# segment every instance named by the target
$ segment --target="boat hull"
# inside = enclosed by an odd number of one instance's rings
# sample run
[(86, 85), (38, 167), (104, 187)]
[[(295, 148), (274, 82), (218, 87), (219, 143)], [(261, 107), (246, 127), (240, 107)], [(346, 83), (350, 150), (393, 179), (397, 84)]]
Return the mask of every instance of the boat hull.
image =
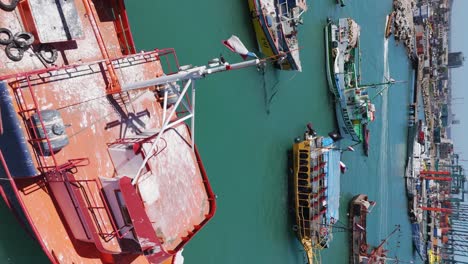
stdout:
[(339, 169), (340, 151), (335, 149), (333, 145), (330, 146), (331, 138), (313, 137), (306, 136), (304, 140), (297, 140), (293, 146), (292, 157), (292, 165), (293, 177), (292, 181), (293, 205), (295, 213), (297, 236), (308, 256), (310, 264), (316, 251), (328, 247), (331, 239), (331, 232), (333, 224), (339, 219), (338, 211), (339, 205), (339, 182), (340, 174)]
[[(68, 1), (69, 9), (85, 22), (74, 26), (87, 33), (84, 38), (50, 44), (57, 52), (56, 63), (48, 65), (38, 56), (24, 56), (19, 64), (0, 57), (0, 80), (0, 192), (6, 203), (24, 227), (40, 245), (51, 263), (159, 263), (170, 260), (213, 216), (216, 208), (215, 197), (188, 127), (184, 122), (175, 123), (161, 138), (165, 144), (162, 151), (152, 151), (149, 144), (160, 135), (165, 113), (155, 86), (143, 87), (133, 90), (123, 90), (125, 86), (154, 79), (175, 72), (164, 71), (159, 60), (168, 58), (178, 67), (177, 57), (172, 49), (136, 53), (123, 0), (114, 0), (102, 5), (94, 5), (91, 0), (79, 1)], [(62, 10), (52, 0), (44, 1), (57, 17), (48, 20), (49, 12), (31, 12), (30, 7), (35, 11), (44, 11), (45, 5), (39, 5), (33, 1), (22, 1), (18, 7), (21, 17), (15, 12), (0, 12), (0, 21), (7, 21), (15, 32), (20, 31), (22, 26), (41, 27), (40, 23), (34, 24), (28, 17), (39, 17), (56, 25), (57, 30), (69, 22), (61, 20)], [(52, 148), (58, 134), (71, 139), (57, 149)], [(53, 122), (47, 116), (51, 109), (60, 113), (61, 124)], [(129, 178), (143, 177), (132, 186)], [(115, 21), (108, 20), (111, 12)], [(176, 121), (179, 117), (171, 116), (171, 120)], [(144, 157), (150, 157), (143, 166)], [(141, 165), (143, 173), (136, 172)], [(49, 32), (51, 36), (60, 35)]]
[[(283, 70), (288, 70), (301, 71), (301, 68), (292, 55), (288, 45), (284, 42), (285, 37), (282, 30), (276, 30), (277, 38), (273, 37), (273, 30), (274, 30), (270, 24), (272, 19), (277, 19), (269, 17), (262, 9), (262, 1), (277, 2), (272, 0), (248, 0), (251, 18), (260, 51), (267, 57), (276, 60), (275, 66)], [(282, 50), (278, 47), (284, 47)]]
[(354, 197), (349, 204), (349, 227), (352, 231), (350, 237), (350, 264), (359, 264), (361, 263), (360, 259), (362, 255), (367, 253), (367, 246), (362, 246), (367, 244), (366, 232), (367, 220), (367, 213), (364, 212), (360, 203), (359, 202), (360, 200), (367, 199), (367, 195), (359, 194)]
[(334, 97), (335, 101), (335, 112), (338, 128), (340, 133), (342, 137), (352, 141), (361, 142), (362, 140), (362, 135), (356, 131), (355, 127), (356, 127), (352, 120), (350, 118), (350, 113), (348, 113), (347, 102), (344, 93), (344, 82), (341, 81), (339, 76), (335, 69), (337, 63), (334, 58), (336, 52), (333, 51), (334, 47), (333, 46), (334, 41), (336, 41), (332, 35), (335, 28), (334, 24), (330, 22), (325, 28), (325, 36), (326, 58), (326, 70), (328, 86), (330, 91)]
[(389, 38), (392, 33), (394, 20), (395, 12), (392, 12), (392, 13), (388, 15), (386, 23), (385, 32), (385, 38)]

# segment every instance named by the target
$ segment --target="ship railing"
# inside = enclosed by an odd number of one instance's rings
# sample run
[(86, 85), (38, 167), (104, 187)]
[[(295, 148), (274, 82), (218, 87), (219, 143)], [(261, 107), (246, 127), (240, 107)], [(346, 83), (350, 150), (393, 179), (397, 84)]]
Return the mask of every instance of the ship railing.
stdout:
[[(48, 68), (4, 76), (0, 77), (0, 80), (10, 80), (9, 84), (13, 89), (15, 97), (19, 110), (19, 114), (22, 118), (25, 125), (27, 135), (30, 143), (34, 145), (36, 163), (41, 174), (51, 170), (60, 170), (60, 165), (57, 160), (52, 147), (51, 141), (47, 134), (45, 123), (41, 111), (41, 106), (39, 101), (36, 96), (35, 89), (37, 85), (73, 78), (72, 73), (75, 77), (81, 73), (84, 75), (100, 72), (102, 70), (94, 70), (94, 68), (105, 69), (105, 60), (95, 61), (95, 62)], [(152, 51), (122, 56), (111, 60), (111, 62), (117, 69), (156, 60), (160, 63), (163, 70), (166, 75), (174, 74), (178, 72), (180, 67), (177, 56), (174, 49), (170, 48), (166, 49), (157, 49)], [(51, 150), (48, 155), (39, 142), (45, 142), (47, 147)], [(35, 127), (34, 121), (31, 117), (36, 114), (39, 121), (35, 129), (28, 129)], [(47, 80), (47, 78), (53, 76), (54, 80)], [(45, 136), (38, 136), (42, 133)], [(101, 67), (91, 67), (97, 65)]]
[[(78, 159), (72, 160), (61, 166), (61, 171), (56, 171), (54, 170), (46, 174), (46, 179), (49, 183), (58, 182), (63, 183), (69, 188), (66, 188), (69, 197), (72, 201), (76, 202), (75, 193), (71, 191), (73, 187), (78, 190), (85, 203), (86, 212), (77, 204), (74, 209), (78, 216), (82, 213), (88, 213), (92, 220), (99, 236), (104, 242), (108, 242), (115, 238), (121, 239), (130, 232), (132, 231), (132, 227), (127, 225), (120, 227), (119, 228), (113, 217), (111, 209), (102, 191), (102, 186), (98, 180), (94, 179), (75, 179), (72, 175), (76, 174), (78, 167), (86, 166), (90, 163), (88, 159)], [(87, 221), (80, 217), (79, 220), (81, 225), (84, 227), (92, 223), (84, 223)], [(98, 197), (91, 194), (98, 193)], [(110, 225), (106, 225), (105, 223), (110, 223)]]
[[(318, 225), (317, 221), (320, 221), (319, 217), (326, 212), (326, 209), (321, 209), (321, 205), (326, 198), (327, 188), (320, 183), (325, 176), (323, 155), (321, 154), (316, 158), (310, 159), (310, 163), (305, 157), (302, 160), (308, 163), (301, 165), (303, 171), (303, 176), (307, 175), (307, 180), (299, 178), (297, 183), (298, 187), (297, 196), (299, 207), (298, 212), (300, 222), (299, 227), (301, 235), (307, 237), (313, 237), (314, 235), (313, 231), (314, 225)], [(314, 180), (317, 182), (318, 186), (316, 191), (314, 191), (313, 184)], [(299, 157), (300, 163), (301, 164), (301, 157)], [(304, 171), (305, 167), (307, 171)]]
[[(119, 239), (123, 238), (127, 233), (131, 232), (133, 228), (129, 226), (125, 225), (119, 228), (114, 220), (109, 206), (102, 192), (102, 187), (98, 180), (76, 180), (71, 183), (76, 185), (74, 186), (79, 189), (86, 203), (87, 208), (93, 220), (98, 232), (98, 234), (105, 242), (109, 242), (116, 237)], [(99, 198), (94, 197), (93, 195), (89, 195), (88, 193), (93, 193), (97, 190), (99, 194)], [(111, 222), (110, 231), (108, 226), (104, 224), (107, 220), (110, 224)], [(124, 232), (121, 232), (125, 229), (128, 229)]]

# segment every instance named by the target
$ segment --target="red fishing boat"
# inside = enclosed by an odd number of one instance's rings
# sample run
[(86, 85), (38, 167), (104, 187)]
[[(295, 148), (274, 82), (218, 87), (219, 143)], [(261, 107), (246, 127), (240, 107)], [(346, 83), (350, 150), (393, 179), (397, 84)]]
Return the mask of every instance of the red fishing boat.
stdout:
[(391, 260), (387, 256), (388, 252), (384, 247), (390, 237), (394, 235), (401, 228), (398, 226), (376, 247), (372, 248), (367, 242), (367, 216), (372, 210), (376, 203), (368, 200), (368, 196), (364, 194), (359, 194), (352, 198), (349, 207), (349, 227), (351, 232), (350, 241), (350, 264), (381, 264), (386, 263), (387, 260)]
[(349, 221), (350, 229), (352, 233), (350, 237), (351, 243), (350, 263), (358, 264), (363, 262), (363, 256), (365, 257), (368, 251), (367, 236), (367, 215), (371, 209), (371, 203), (368, 199), (368, 196), (364, 194), (359, 194), (352, 199), (349, 206)]
[[(188, 99), (187, 91), (194, 88), (193, 81), (212, 73), (258, 64), (259, 60), (230, 65), (219, 61), (208, 67), (180, 67), (174, 49), (167, 49), (136, 53), (123, 0), (86, 0), (78, 1), (56, 0), (23, 0), (0, 5), (0, 39), (7, 52), (0, 52), (0, 161), (1, 193), (7, 205), (42, 248), (52, 263), (154, 263), (169, 262), (213, 216), (216, 208), (215, 198), (194, 141), (195, 90)], [(192, 119), (191, 128), (185, 123)]]

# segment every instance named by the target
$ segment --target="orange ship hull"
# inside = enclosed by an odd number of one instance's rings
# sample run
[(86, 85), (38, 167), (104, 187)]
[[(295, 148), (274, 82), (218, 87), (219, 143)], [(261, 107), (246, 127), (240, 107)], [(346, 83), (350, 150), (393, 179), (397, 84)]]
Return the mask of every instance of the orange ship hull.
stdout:
[[(4, 54), (0, 54), (0, 177), (8, 180), (1, 182), (0, 193), (19, 220), (38, 242), (52, 263), (171, 263), (173, 256), (213, 217), (216, 207), (214, 196), (197, 150), (193, 148), (190, 130), (183, 122), (164, 132), (160, 132), (165, 117), (165, 111), (156, 92), (159, 87), (145, 87), (131, 91), (121, 90), (124, 85), (173, 73), (161, 64), (162, 58), (177, 58), (173, 50), (159, 50), (136, 54), (123, 0), (93, 1), (89, 0), (65, 2), (57, 9), (57, 21), (54, 20), (55, 9), (45, 4), (38, 6), (36, 0), (22, 1), (13, 12), (0, 12), (0, 28), (7, 28), (12, 32), (20, 32), (23, 27), (34, 36), (34, 41), (20, 61), (13, 61)], [(40, 49), (45, 43), (57, 51), (56, 60), (50, 63)], [(149, 158), (142, 172), (136, 173), (135, 169), (145, 157)], [(60, 26), (44, 24), (51, 27), (44, 29), (41, 21), (58, 22)], [(135, 184), (135, 173), (141, 176)], [(174, 115), (170, 120), (177, 121), (179, 117)]]

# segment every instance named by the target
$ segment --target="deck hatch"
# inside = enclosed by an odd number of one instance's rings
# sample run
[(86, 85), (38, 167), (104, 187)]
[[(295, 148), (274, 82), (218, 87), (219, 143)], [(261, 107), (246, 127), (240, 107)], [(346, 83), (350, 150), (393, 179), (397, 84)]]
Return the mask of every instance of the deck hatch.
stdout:
[(84, 38), (84, 35), (81, 20), (78, 14), (74, 0), (29, 0), (27, 1), (22, 1), (20, 5), (20, 9), (23, 20), (29, 23), (25, 23), (26, 30), (35, 34), (39, 43), (48, 43), (70, 41)]

